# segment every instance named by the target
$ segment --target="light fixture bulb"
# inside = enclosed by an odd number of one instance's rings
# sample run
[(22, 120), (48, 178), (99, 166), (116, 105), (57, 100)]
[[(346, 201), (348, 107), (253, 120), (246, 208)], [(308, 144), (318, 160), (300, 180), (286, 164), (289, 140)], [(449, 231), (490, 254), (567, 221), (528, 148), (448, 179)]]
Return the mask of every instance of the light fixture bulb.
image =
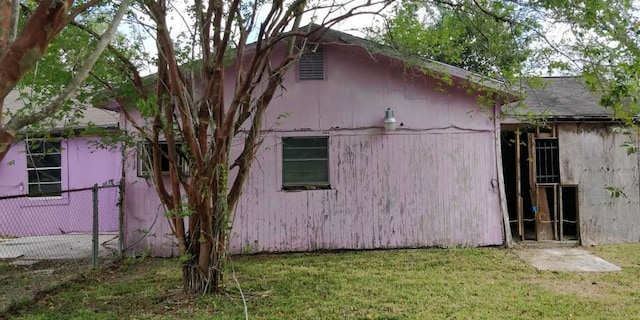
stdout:
[(396, 128), (396, 119), (395, 119), (393, 110), (391, 108), (387, 108), (386, 113), (385, 111), (384, 125), (385, 131), (394, 131)]

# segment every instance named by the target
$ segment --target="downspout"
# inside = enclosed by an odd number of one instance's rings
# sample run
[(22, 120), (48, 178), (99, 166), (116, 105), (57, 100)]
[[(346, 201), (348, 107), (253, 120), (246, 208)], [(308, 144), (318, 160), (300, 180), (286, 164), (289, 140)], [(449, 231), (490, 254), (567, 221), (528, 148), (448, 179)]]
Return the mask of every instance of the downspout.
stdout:
[(500, 210), (503, 218), (504, 244), (509, 248), (513, 248), (513, 241), (510, 226), (504, 180), (504, 176), (502, 163), (501, 140), (501, 130), (499, 118), (500, 116), (500, 108), (501, 104), (498, 100), (494, 106), (494, 113), (493, 117), (494, 125), (496, 164), (498, 179), (498, 184), (500, 203)]

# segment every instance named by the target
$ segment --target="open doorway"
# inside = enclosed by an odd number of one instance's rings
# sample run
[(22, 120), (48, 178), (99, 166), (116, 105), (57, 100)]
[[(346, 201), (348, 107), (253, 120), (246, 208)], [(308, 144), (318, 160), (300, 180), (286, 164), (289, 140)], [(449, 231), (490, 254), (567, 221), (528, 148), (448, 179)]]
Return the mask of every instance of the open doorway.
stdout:
[[(503, 131), (501, 134), (502, 154), (503, 156), (502, 161), (504, 173), (505, 186), (511, 231), (514, 239), (527, 240), (535, 240), (535, 215), (531, 208), (533, 207), (529, 190), (530, 186), (529, 171), (529, 152), (527, 144), (527, 131)], [(522, 209), (520, 214), (518, 211), (520, 205)]]
[(559, 151), (559, 143), (554, 130), (543, 131), (539, 129), (523, 128), (514, 128), (510, 130), (503, 130), (501, 134), (502, 160), (508, 211), (511, 230), (514, 239), (523, 241), (528, 240), (538, 240), (573, 241), (578, 240), (578, 185), (563, 185), (560, 180)]

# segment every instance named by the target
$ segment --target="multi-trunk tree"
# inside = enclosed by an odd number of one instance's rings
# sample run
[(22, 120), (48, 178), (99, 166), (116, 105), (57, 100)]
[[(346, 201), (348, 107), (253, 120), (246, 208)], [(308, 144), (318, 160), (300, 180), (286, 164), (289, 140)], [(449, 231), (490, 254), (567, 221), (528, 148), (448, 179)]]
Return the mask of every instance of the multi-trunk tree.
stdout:
[[(132, 134), (149, 156), (151, 177), (177, 240), (179, 253), (183, 262), (184, 288), (189, 292), (220, 292), (223, 288), (223, 273), (227, 255), (232, 213), (239, 199), (257, 150), (262, 140), (263, 118), (273, 98), (281, 88), (285, 75), (302, 53), (311, 48), (310, 39), (321, 35), (324, 30), (352, 16), (377, 13), (389, 4), (385, 1), (312, 2), (304, 0), (263, 2), (255, 1), (208, 1), (196, 0), (182, 9), (190, 14), (184, 32), (172, 32), (169, 17), (179, 15), (167, 0), (145, 0), (135, 7), (149, 18), (145, 23), (156, 42), (157, 52), (156, 73), (143, 80), (134, 65), (123, 60), (122, 73), (129, 76), (130, 83), (118, 85), (106, 84), (133, 129)], [(168, 159), (170, 165), (168, 178), (162, 174), (162, 158)]]

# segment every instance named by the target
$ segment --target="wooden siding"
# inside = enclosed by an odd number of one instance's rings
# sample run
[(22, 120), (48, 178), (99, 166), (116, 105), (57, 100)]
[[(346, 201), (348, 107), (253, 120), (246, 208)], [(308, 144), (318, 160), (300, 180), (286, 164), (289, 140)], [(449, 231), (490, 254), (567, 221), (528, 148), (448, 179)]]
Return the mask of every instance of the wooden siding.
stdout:
[[(495, 158), (487, 149), (493, 147), (493, 133), (489, 131), (468, 131), (447, 130), (433, 133), (391, 133), (346, 131), (340, 132), (304, 132), (309, 136), (328, 135), (330, 146), (330, 170), (331, 190), (283, 191), (280, 173), (280, 141), (287, 133), (272, 133), (266, 138), (251, 172), (240, 203), (235, 212), (230, 250), (234, 253), (266, 251), (305, 251), (321, 249), (360, 249), (438, 246), (443, 247), (500, 245), (503, 241)], [(126, 223), (140, 228), (127, 227), (125, 238), (131, 246), (129, 252), (138, 253), (149, 250), (158, 255), (174, 255), (177, 251), (167, 220), (164, 216), (157, 197), (128, 197), (126, 204)], [(127, 185), (126, 194), (131, 195), (153, 192), (153, 186), (139, 179), (138, 183)], [(127, 173), (135, 173), (134, 163), (130, 163)]]
[(124, 190), (125, 195), (124, 208), (124, 226), (123, 235), (124, 251), (131, 255), (138, 255), (152, 253), (156, 256), (173, 256), (177, 254), (177, 244), (173, 235), (170, 224), (166, 216), (151, 179), (137, 178), (137, 160), (136, 149), (128, 149), (125, 162), (126, 182)]
[[(459, 132), (402, 134), (358, 133), (330, 133), (331, 177), (332, 189), (326, 190), (281, 191), (281, 182), (274, 173), (278, 171), (278, 135), (272, 135), (264, 142), (276, 147), (263, 149), (252, 171), (240, 205), (236, 211), (231, 248), (232, 252), (261, 251), (292, 251), (326, 249), (356, 249), (439, 246), (443, 247), (497, 245), (502, 243), (502, 229), (499, 203), (495, 157), (485, 149), (493, 147), (493, 132)], [(322, 132), (308, 132), (312, 135)]]
[[(628, 137), (613, 131), (614, 126), (583, 124), (558, 124), (560, 154), (561, 180), (562, 184), (577, 184), (579, 189), (579, 208), (581, 241), (583, 245), (625, 242), (640, 242), (640, 184), (639, 155), (627, 155), (626, 149), (620, 146)], [(609, 192), (605, 189), (608, 186), (620, 187), (627, 197), (612, 198)]]

